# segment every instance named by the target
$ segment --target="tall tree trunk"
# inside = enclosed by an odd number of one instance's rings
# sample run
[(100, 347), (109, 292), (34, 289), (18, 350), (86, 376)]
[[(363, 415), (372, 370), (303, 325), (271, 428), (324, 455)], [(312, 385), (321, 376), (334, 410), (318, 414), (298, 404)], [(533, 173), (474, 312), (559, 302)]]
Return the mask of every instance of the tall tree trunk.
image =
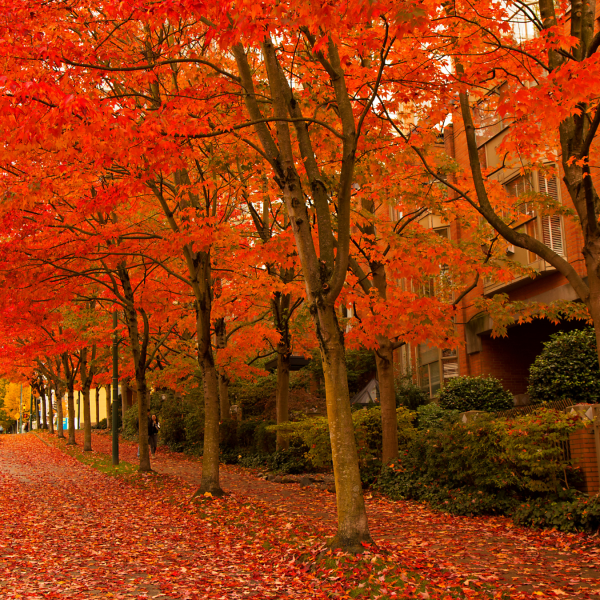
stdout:
[(121, 382), (121, 406), (122, 414), (121, 412), (122, 422), (123, 427), (125, 416), (126, 411), (127, 413), (127, 408), (128, 384), (125, 382)]
[(222, 373), (218, 373), (218, 389), (220, 404), (220, 410), (221, 420), (227, 420), (231, 418), (230, 413), (230, 404), (228, 392), (228, 387), (229, 381), (227, 377)]
[(42, 429), (47, 430), (48, 428), (47, 418), (46, 397), (46, 389), (44, 385), (40, 385), (40, 401), (41, 405)]
[[(122, 262), (117, 269), (121, 281), (126, 302), (124, 313), (128, 329), (134, 367), (137, 392), (138, 412), (138, 437), (140, 461), (138, 470), (142, 472), (151, 471), (150, 461), (148, 449), (148, 407), (146, 374), (147, 364), (147, 353), (149, 338), (149, 326), (148, 317), (143, 308), (136, 310), (135, 303), (135, 297), (126, 265)], [(138, 311), (141, 316), (144, 324), (143, 330), (141, 333), (138, 322)], [(127, 395), (127, 390), (122, 384), (122, 398), (124, 402)]]
[(138, 439), (140, 459), (139, 471), (144, 472), (151, 471), (149, 451), (148, 426), (148, 402), (147, 385), (145, 377), (144, 378), (136, 379), (137, 387), (138, 419), (139, 426), (138, 433)]
[(105, 401), (107, 418), (107, 431), (112, 431), (112, 421), (111, 398), (111, 384), (107, 384), (105, 387), (106, 397)]
[[(278, 348), (277, 373), (276, 404), (276, 420), (278, 425), (289, 421), (289, 389), (290, 367), (290, 348)], [(276, 446), (277, 450), (285, 450), (289, 448), (289, 435), (277, 430)]]
[(61, 439), (65, 438), (63, 427), (64, 418), (63, 409), (63, 395), (61, 387), (56, 387), (57, 414), (57, 437)]
[(398, 458), (398, 443), (396, 405), (393, 362), (393, 347), (388, 340), (379, 340), (379, 346), (375, 351), (375, 357), (377, 368), (380, 397), (381, 414), (382, 424), (382, 461), (384, 466), (392, 460)]
[(48, 399), (48, 409), (49, 413), (48, 417), (49, 419), (48, 421), (50, 434), (54, 434), (55, 433), (54, 428), (54, 415), (52, 399), (52, 389), (49, 390)]
[(39, 431), (41, 429), (40, 406), (40, 398), (36, 398), (34, 399), (34, 403), (36, 414), (36, 426)]
[[(220, 404), (220, 410), (221, 420), (230, 420), (230, 404), (228, 392), (228, 379), (225, 373), (218, 371), (218, 385)], [(225, 349), (227, 345), (226, 327), (225, 318), (220, 318), (215, 321), (215, 332), (217, 355), (220, 350)]]
[[(261, 123), (254, 127), (284, 198), (304, 276), (308, 305), (316, 330), (322, 357), (336, 490), (338, 518), (338, 531), (331, 543), (332, 547), (359, 552), (363, 550), (361, 542), (371, 542), (363, 496), (350, 406), (343, 333), (338, 322), (334, 306), (345, 282), (348, 266), (350, 235), (351, 196), (358, 135), (338, 50), (330, 37), (327, 44), (327, 68), (343, 130), (342, 158), (339, 179), (336, 186), (337, 210), (335, 227), (337, 240), (331, 218), (331, 198), (319, 167), (308, 128), (302, 121), (301, 105), (296, 99), (277, 57), (276, 47), (269, 38), (263, 42), (262, 49), (269, 87), (273, 115), (280, 120), (275, 127), (277, 143), (268, 127)], [(242, 45), (232, 47), (243, 89), (246, 106), (251, 119), (261, 120), (263, 116), (255, 91), (250, 64)], [(301, 178), (296, 167), (294, 149), (297, 140), (300, 147), (302, 165), (309, 179), (314, 210), (309, 213)], [(315, 217), (318, 225), (319, 254), (315, 245), (312, 224)], [(295, 125), (296, 141), (292, 139), (289, 124), (283, 120), (297, 119)]]
[(75, 412), (74, 391), (73, 384), (69, 383), (67, 390), (67, 397), (68, 419), (68, 438), (67, 445), (76, 445), (75, 430)]
[(197, 301), (197, 323), (198, 357), (203, 376), (205, 416), (204, 441), (201, 483), (196, 495), (207, 493), (217, 496), (223, 495), (219, 479), (219, 433), (219, 421), (220, 405), (218, 391), (218, 378), (212, 350), (211, 337), (212, 288), (211, 273), (211, 263), (210, 252), (197, 252), (194, 256), (190, 255), (192, 267), (190, 271), (193, 276), (194, 289)]
[(83, 451), (92, 451), (92, 445), (91, 440), (92, 436), (91, 429), (91, 418), (90, 395), (90, 389), (87, 385), (83, 390), (83, 407), (84, 429), (84, 440)]
[(315, 317), (323, 366), (327, 409), (335, 480), (338, 521), (338, 530), (330, 545), (334, 548), (342, 548), (348, 551), (359, 552), (363, 550), (361, 542), (371, 542), (362, 490), (357, 451), (351, 413), (343, 333), (339, 325), (334, 307), (330, 305), (324, 305), (315, 309), (313, 304), (311, 311)]

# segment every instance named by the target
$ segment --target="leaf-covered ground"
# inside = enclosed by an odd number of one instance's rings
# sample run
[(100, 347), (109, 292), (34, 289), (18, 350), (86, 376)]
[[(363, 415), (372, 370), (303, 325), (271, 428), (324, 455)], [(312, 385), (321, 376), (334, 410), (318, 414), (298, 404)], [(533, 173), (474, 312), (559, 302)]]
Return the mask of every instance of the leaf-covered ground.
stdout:
[(600, 545), (596, 538), (514, 528), (508, 519), (460, 518), (433, 512), (418, 504), (371, 498), (367, 499), (371, 529), (380, 549), (358, 558), (317, 554), (334, 527), (335, 497), (325, 491), (266, 482), (239, 468), (224, 467), (222, 485), (232, 493), (222, 500), (190, 501), (202, 468), (197, 460), (160, 449), (152, 467), (159, 473), (142, 476), (134, 471), (136, 444), (121, 442), (122, 463), (116, 478), (101, 471), (111, 472), (109, 436), (93, 435), (94, 453), (82, 453), (80, 447), (71, 450), (47, 434), (41, 440), (33, 435), (0, 436), (0, 508), (4, 517), (0, 535), (0, 597), (5, 598), (255, 598), (539, 598), (543, 597), (582, 598), (600, 596)]

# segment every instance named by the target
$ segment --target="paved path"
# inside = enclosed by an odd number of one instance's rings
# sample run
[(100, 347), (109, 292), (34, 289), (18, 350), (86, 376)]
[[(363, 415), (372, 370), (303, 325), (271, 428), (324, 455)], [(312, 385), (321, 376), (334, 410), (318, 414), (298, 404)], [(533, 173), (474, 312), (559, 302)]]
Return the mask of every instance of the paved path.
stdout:
[(289, 556), (269, 552), (250, 539), (240, 543), (239, 529), (224, 523), (216, 527), (189, 508), (189, 503), (173, 503), (172, 498), (153, 488), (146, 489), (103, 474), (30, 435), (0, 435), (0, 599), (88, 600), (160, 598), (160, 600), (201, 599), (324, 599), (325, 595), (319, 590), (320, 581), (308, 574), (298, 579), (289, 564)]
[[(407, 566), (418, 569), (425, 574), (447, 571), (457, 580), (491, 583), (508, 592), (519, 592), (538, 597), (600, 598), (600, 540), (595, 536), (564, 534), (552, 531), (535, 531), (514, 526), (510, 519), (495, 517), (456, 517), (435, 512), (416, 502), (393, 502), (386, 499), (367, 497), (367, 505), (371, 532), (376, 542), (402, 557)], [(335, 495), (309, 487), (302, 488), (297, 484), (282, 484), (267, 482), (238, 467), (224, 466), (221, 472), (222, 487), (229, 492), (264, 502), (270, 506), (310, 522), (324, 535), (332, 535), (335, 524)], [(157, 472), (175, 476), (195, 485), (200, 483), (201, 461), (160, 447), (152, 466)], [(94, 438), (94, 448), (110, 453), (110, 437), (98, 433)], [(136, 445), (125, 442), (121, 444), (121, 454), (126, 461), (135, 462)]]

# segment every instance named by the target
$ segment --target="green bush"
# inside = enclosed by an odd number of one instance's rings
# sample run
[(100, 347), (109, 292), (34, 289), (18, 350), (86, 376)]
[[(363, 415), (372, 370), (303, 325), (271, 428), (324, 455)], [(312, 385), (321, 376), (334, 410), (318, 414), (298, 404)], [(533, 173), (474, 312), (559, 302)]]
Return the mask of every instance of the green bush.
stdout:
[(402, 451), (399, 458), (384, 469), (376, 484), (378, 490), (394, 499), (410, 499), (430, 502), (433, 507), (456, 514), (512, 514), (523, 500), (542, 496), (547, 499), (558, 497), (577, 480), (580, 473), (569, 464), (562, 450), (571, 433), (583, 425), (579, 417), (547, 409), (540, 409), (536, 413), (513, 419), (496, 419), (486, 416), (466, 424), (459, 422), (422, 430)]
[[(322, 468), (331, 466), (332, 459), (328, 420), (324, 417), (312, 417), (296, 422), (292, 422), (279, 426), (275, 425), (268, 428), (273, 431), (280, 430), (288, 432), (291, 440), (300, 439), (307, 449), (307, 457), (314, 468)], [(381, 412), (380, 406), (356, 411), (352, 413), (353, 422), (359, 457), (361, 467), (373, 471), (372, 461), (381, 461), (382, 445)], [(396, 412), (400, 445), (406, 444), (415, 434), (413, 423), (416, 414), (401, 406)]]
[(238, 445), (242, 448), (254, 448), (255, 433), (256, 429), (261, 422), (261, 421), (252, 419), (254, 420), (244, 420), (238, 423), (237, 434)]
[(244, 455), (238, 455), (238, 464), (243, 467), (248, 468), (257, 469), (266, 466), (268, 459), (268, 455), (260, 454), (248, 454)]
[(549, 402), (564, 399), (569, 399), (576, 403), (597, 403), (600, 398), (600, 371), (594, 330), (590, 327), (582, 330), (558, 333), (551, 336), (550, 340), (544, 344), (544, 349), (531, 366), (530, 371), (528, 393), (533, 401), (542, 402)]
[(418, 407), (416, 411), (417, 417), (417, 425), (419, 429), (428, 429), (448, 426), (458, 421), (460, 413), (458, 410), (446, 409), (443, 408), (434, 402)]
[(417, 410), (421, 406), (429, 404), (429, 397), (427, 393), (418, 386), (410, 381), (403, 380), (396, 383), (396, 387), (395, 391), (396, 395), (396, 403), (397, 407), (403, 406), (413, 411)]
[(100, 420), (100, 422), (94, 427), (97, 429), (107, 429), (107, 418), (104, 418)]
[(162, 443), (172, 450), (178, 452), (182, 452), (187, 448), (186, 423), (187, 410), (182, 400), (168, 395), (161, 405), (159, 420), (161, 425), (160, 434), (160, 439)]
[(272, 421), (260, 421), (257, 425), (254, 431), (253, 442), (253, 448), (256, 453), (271, 453), (275, 451), (276, 445), (276, 433), (269, 428), (275, 423)]
[(279, 450), (269, 455), (266, 463), (271, 471), (283, 474), (300, 474), (312, 470), (310, 462), (306, 458), (304, 449), (292, 448), (285, 450)]
[(515, 524), (536, 528), (553, 528), (566, 532), (597, 532), (600, 528), (600, 499), (597, 495), (590, 498), (572, 493), (564, 494), (567, 499), (555, 498), (537, 498), (520, 504), (514, 512), (513, 517)]
[(136, 403), (125, 412), (125, 415), (123, 421), (123, 429), (122, 433), (124, 438), (131, 440), (138, 440), (138, 407)]
[(492, 377), (482, 377), (460, 376), (449, 380), (439, 394), (439, 405), (443, 408), (456, 410), (463, 412), (476, 410), (490, 412), (494, 412), (513, 408), (513, 396), (503, 388), (499, 380)]
[(584, 425), (579, 416), (549, 409), (539, 409), (536, 413), (499, 421), (497, 428), (501, 436), (500, 442), (502, 450), (498, 460), (507, 462), (512, 470), (518, 474), (520, 488), (535, 493), (544, 493), (551, 492), (557, 494), (571, 486), (576, 475), (566, 457), (564, 448), (569, 442), (569, 434)]

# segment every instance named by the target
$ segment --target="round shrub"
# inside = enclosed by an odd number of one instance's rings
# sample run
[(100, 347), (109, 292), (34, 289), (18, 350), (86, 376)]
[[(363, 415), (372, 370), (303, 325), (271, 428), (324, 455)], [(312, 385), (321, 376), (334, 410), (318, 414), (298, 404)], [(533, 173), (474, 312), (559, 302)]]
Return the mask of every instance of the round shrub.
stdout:
[(600, 398), (600, 369), (598, 361), (596, 341), (594, 332), (591, 327), (586, 329), (568, 332), (562, 332), (552, 335), (549, 341), (544, 344), (544, 349), (531, 366), (530, 372), (528, 392), (532, 400), (536, 402), (549, 402), (564, 399), (569, 399), (576, 403), (597, 403)]
[(481, 377), (462, 376), (451, 379), (444, 387), (439, 395), (439, 405), (445, 409), (453, 409), (462, 412), (476, 410), (490, 412), (494, 412), (513, 408), (513, 396), (503, 388), (499, 380), (492, 377)]

